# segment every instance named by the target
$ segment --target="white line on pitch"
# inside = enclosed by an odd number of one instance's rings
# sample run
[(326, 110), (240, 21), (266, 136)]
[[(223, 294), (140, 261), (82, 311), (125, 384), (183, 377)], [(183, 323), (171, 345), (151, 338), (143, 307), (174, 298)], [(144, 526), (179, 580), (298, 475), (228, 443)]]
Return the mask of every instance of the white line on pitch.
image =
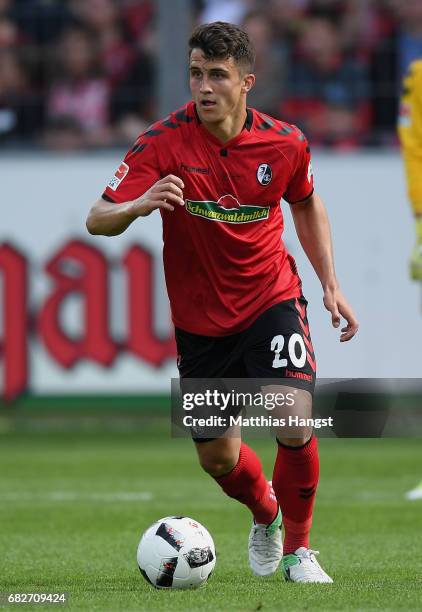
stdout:
[(125, 502), (142, 501), (149, 501), (153, 499), (153, 494), (150, 492), (94, 492), (69, 491), (50, 491), (46, 492), (0, 492), (0, 501), (66, 501), (91, 501), (112, 502), (121, 501)]

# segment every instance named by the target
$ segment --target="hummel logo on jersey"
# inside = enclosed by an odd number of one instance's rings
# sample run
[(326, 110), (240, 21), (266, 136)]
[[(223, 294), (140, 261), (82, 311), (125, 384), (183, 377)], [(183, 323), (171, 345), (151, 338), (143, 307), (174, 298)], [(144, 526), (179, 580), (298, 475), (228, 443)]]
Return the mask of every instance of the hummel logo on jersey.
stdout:
[(192, 166), (188, 166), (183, 163), (181, 163), (181, 169), (184, 170), (189, 173), (209, 174), (210, 171), (209, 168), (205, 168)]
[(119, 185), (124, 179), (128, 173), (129, 169), (129, 166), (124, 162), (122, 162), (112, 178), (108, 184), (108, 187), (115, 191)]
[(191, 214), (195, 216), (199, 216), (212, 221), (231, 223), (249, 223), (263, 220), (269, 217), (270, 206), (243, 205), (232, 195), (226, 194), (217, 201), (196, 201), (186, 200), (186, 210)]
[(257, 170), (257, 178), (260, 184), (264, 186), (268, 185), (271, 182), (272, 178), (272, 172), (271, 168), (268, 164), (264, 163), (263, 163), (261, 164), (260, 164)]

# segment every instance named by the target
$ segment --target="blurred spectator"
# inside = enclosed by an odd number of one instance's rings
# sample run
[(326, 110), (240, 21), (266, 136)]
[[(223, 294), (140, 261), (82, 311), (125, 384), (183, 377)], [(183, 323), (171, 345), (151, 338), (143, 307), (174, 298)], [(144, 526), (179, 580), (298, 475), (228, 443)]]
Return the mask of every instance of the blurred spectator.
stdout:
[(0, 143), (11, 142), (23, 137), (30, 138), (36, 133), (40, 126), (41, 110), (39, 100), (31, 89), (30, 80), (22, 62), (18, 58), (17, 54), (9, 50), (1, 50), (0, 55)]
[(134, 46), (123, 19), (123, 13), (115, 0), (71, 0), (70, 5), (73, 13), (90, 32), (98, 43), (99, 60), (111, 86), (115, 86), (128, 75), (136, 57)]
[(351, 148), (364, 142), (369, 124), (370, 116), (367, 101), (367, 81), (364, 67), (354, 59), (346, 57), (342, 49), (339, 34), (332, 22), (325, 18), (313, 17), (307, 21), (298, 41), (298, 59), (292, 62), (288, 81), (287, 98), (283, 106), (283, 117), (301, 127), (315, 144)]
[(403, 1), (393, 0), (393, 6), (399, 20), (400, 28), (397, 43), (399, 76), (400, 82), (405, 75), (411, 62), (422, 57), (422, 0), (409, 0)]
[(371, 25), (372, 11), (371, 0), (309, 0), (307, 15), (314, 17), (320, 17), (328, 20), (335, 25), (339, 33), (342, 43), (343, 49), (348, 51), (357, 52), (362, 57), (366, 57), (367, 45), (368, 41), (365, 36), (367, 30)]
[(254, 9), (256, 3), (252, 0), (204, 0), (203, 5), (203, 9), (200, 15), (200, 23), (209, 23), (215, 21), (220, 21), (240, 24), (248, 11)]
[(374, 56), (371, 69), (372, 81), (372, 103), (374, 111), (374, 143), (379, 144), (386, 144), (396, 141), (395, 131), (396, 119), (398, 111), (398, 101), (402, 79), (410, 63), (414, 60), (422, 57), (422, 0), (387, 0), (395, 19), (396, 27), (390, 36), (386, 37), (380, 44)]
[(265, 4), (267, 13), (270, 18), (277, 36), (280, 44), (286, 44), (290, 46), (290, 44), (301, 28), (305, 14), (308, 0), (269, 0)]
[(115, 128), (115, 137), (117, 142), (126, 143), (134, 141), (142, 131), (156, 119), (155, 108), (155, 79), (156, 73), (154, 60), (146, 53), (140, 53), (136, 62), (128, 76), (113, 92), (111, 104), (112, 118)]
[(7, 0), (0, 0), (0, 5), (5, 2), (9, 5), (9, 13), (21, 31), (27, 38), (31, 42), (38, 47), (42, 47), (53, 42), (57, 37), (70, 23), (71, 17), (66, 1), (58, 0), (14, 0), (12, 3)]
[[(109, 85), (110, 97), (110, 113), (109, 118), (114, 127), (113, 144), (123, 144), (132, 141), (156, 118), (152, 111), (153, 105), (154, 70), (152, 58), (143, 48), (149, 44), (151, 29), (146, 30), (148, 21), (151, 17), (151, 6), (149, 2), (117, 2), (113, 0), (70, 0), (70, 6), (73, 14), (93, 36), (94, 40), (98, 41), (98, 60)], [(129, 17), (137, 18), (129, 28)]]
[(67, 138), (59, 138), (61, 129), (65, 128), (66, 136), (70, 125), (77, 127), (77, 138), (69, 140), (69, 147), (80, 146), (104, 146), (112, 143), (112, 134), (109, 126), (110, 100), (110, 88), (106, 79), (102, 74), (97, 58), (95, 41), (92, 36), (87, 30), (80, 28), (72, 28), (65, 32), (59, 44), (57, 74), (50, 89), (47, 102), (47, 116), (49, 123), (47, 127), (46, 141), (49, 146), (54, 146), (56, 140), (62, 149)]
[[(307, 7), (307, 13), (312, 16), (330, 20), (339, 23), (344, 17), (345, 13), (349, 8), (350, 2), (347, 0), (308, 0)], [(353, 0), (353, 4), (357, 5), (356, 0)]]
[[(286, 94), (286, 87), (287, 73), (293, 61), (293, 54), (298, 34), (302, 28), (305, 15), (305, 11), (308, 0), (269, 0), (265, 5), (267, 14), (271, 21), (275, 43), (277, 51), (277, 55), (281, 63), (280, 73), (278, 77), (280, 81), (280, 87), (275, 80), (273, 87), (281, 89), (281, 95), (278, 107)], [(278, 109), (275, 114), (278, 115), (280, 111)]]
[[(422, 55), (422, 0), (192, 0), (192, 16), (202, 21), (225, 20), (243, 24), (254, 41), (257, 52), (256, 71), (258, 83), (249, 96), (249, 103), (265, 112), (299, 123), (315, 143), (346, 148), (360, 144), (394, 144), (397, 101), (401, 78), (411, 60)], [(69, 149), (90, 146), (125, 145), (156, 118), (157, 52), (155, 0), (0, 0), (0, 142), (35, 139), (39, 127), (43, 128), (48, 146)], [(370, 77), (371, 91), (367, 91), (367, 73)], [(47, 112), (41, 114), (43, 103)]]
[(248, 95), (248, 104), (270, 115), (277, 115), (282, 97), (286, 73), (286, 64), (283, 60), (283, 50), (279, 48), (275, 42), (272, 24), (266, 12), (262, 11), (256, 11), (246, 14), (242, 24), (253, 42), (256, 50), (255, 72), (257, 79), (257, 84)]
[(149, 31), (154, 13), (153, 0), (123, 0), (123, 3), (118, 3), (121, 5), (121, 9), (126, 27), (134, 40), (141, 44), (145, 36), (147, 36)]
[(17, 46), (19, 42), (19, 34), (18, 29), (15, 23), (7, 17), (0, 14), (0, 49), (9, 49)]

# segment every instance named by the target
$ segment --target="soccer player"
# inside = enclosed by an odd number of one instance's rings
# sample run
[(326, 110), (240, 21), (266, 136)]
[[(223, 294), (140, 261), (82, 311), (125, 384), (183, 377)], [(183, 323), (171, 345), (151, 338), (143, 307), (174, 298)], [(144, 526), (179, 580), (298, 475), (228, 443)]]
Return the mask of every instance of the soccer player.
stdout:
[[(175, 329), (180, 377), (185, 378), (267, 378), (290, 381), (279, 390), (294, 389), (302, 400), (306, 414), (310, 415), (316, 367), (300, 280), (293, 258), (288, 254), (281, 239), (283, 220), (280, 204), (281, 197), (290, 203), (298, 237), (322, 284), (324, 305), (331, 314), (333, 327), (339, 327), (342, 316), (346, 320), (339, 341), (349, 341), (358, 329), (357, 321), (341, 291), (335, 275), (329, 224), (322, 200), (314, 193), (310, 149), (300, 129), (247, 107), (247, 94), (255, 84), (253, 47), (246, 33), (235, 25), (217, 22), (197, 27), (189, 41), (189, 67), (192, 101), (155, 124), (139, 137), (87, 218), (87, 228), (92, 234), (115, 235), (124, 231), (131, 223), (157, 209), (162, 213), (165, 275)], [(297, 582), (332, 582), (308, 545), (319, 472), (317, 441), (311, 431), (299, 437), (279, 436), (272, 485), (266, 480), (257, 454), (238, 437), (222, 436), (211, 439), (194, 438), (201, 466), (213, 477), (227, 495), (246, 505), (254, 516), (249, 541), (249, 560), (252, 571), (261, 576), (274, 573), (281, 561), (285, 579)], [(284, 545), (280, 533), (283, 513)]]
[(422, 59), (412, 63), (404, 80), (400, 108), (398, 131), (401, 143), (405, 167), (409, 198), (414, 214), (416, 229), (416, 243), (410, 257), (410, 276), (413, 280), (422, 282)]
[[(422, 60), (417, 60), (410, 65), (408, 73), (404, 80), (400, 108), (398, 128), (406, 174), (409, 198), (414, 214), (416, 229), (416, 243), (411, 253), (409, 270), (411, 279), (422, 284)], [(406, 498), (410, 500), (422, 499), (422, 480), (415, 488), (407, 492)]]

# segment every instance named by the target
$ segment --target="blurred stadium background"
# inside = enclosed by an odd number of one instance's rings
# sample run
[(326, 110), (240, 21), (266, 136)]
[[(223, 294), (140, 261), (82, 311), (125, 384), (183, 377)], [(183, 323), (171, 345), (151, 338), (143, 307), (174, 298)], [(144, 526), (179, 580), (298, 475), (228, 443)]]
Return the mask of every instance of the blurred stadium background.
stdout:
[(251, 105), (301, 126), (314, 144), (348, 150), (368, 146), (394, 145), (397, 99), (400, 83), (410, 61), (422, 54), (422, 9), (419, 0), (180, 0), (173, 2), (159, 0), (0, 0), (0, 132), (2, 145), (65, 151), (105, 149), (131, 143), (143, 128), (186, 98), (186, 82), (178, 71), (184, 68), (186, 37), (195, 24), (219, 19), (242, 24), (250, 34), (257, 48), (256, 69), (259, 85), (251, 95)]
[[(322, 303), (320, 286), (297, 243), (287, 205), (285, 239), (303, 277), (320, 377), (421, 377), (421, 288), (408, 279), (407, 261), (414, 238), (396, 133), (397, 106), (402, 77), (410, 61), (422, 55), (422, 1), (413, 0), (0, 0), (0, 158), (1, 178), (0, 269), (0, 501), (1, 590), (69, 591), (77, 610), (279, 609), (279, 576), (265, 586), (247, 572), (246, 550), (238, 548), (249, 527), (249, 514), (222, 496), (196, 464), (190, 441), (170, 439), (169, 398), (171, 376), (176, 376), (175, 349), (161, 262), (161, 225), (158, 213), (134, 224), (121, 237), (90, 237), (85, 228), (85, 216), (141, 130), (187, 100), (186, 39), (191, 29), (200, 22), (226, 20), (245, 25), (257, 47), (257, 84), (249, 104), (300, 126), (311, 141), (317, 190), (325, 199), (332, 223), (338, 275), (362, 325), (358, 335), (349, 345), (340, 345)], [(404, 501), (404, 493), (421, 477), (420, 440), (320, 440), (323, 469), (313, 539), (338, 583), (330, 593), (294, 589), (283, 592), (283, 604), (293, 609), (420, 609), (421, 508)], [(173, 514), (192, 514), (212, 531), (220, 554), (213, 585), (196, 594), (151, 594), (136, 573), (134, 554), (141, 531), (158, 517)], [(267, 441), (254, 440), (269, 474), (275, 449)]]

